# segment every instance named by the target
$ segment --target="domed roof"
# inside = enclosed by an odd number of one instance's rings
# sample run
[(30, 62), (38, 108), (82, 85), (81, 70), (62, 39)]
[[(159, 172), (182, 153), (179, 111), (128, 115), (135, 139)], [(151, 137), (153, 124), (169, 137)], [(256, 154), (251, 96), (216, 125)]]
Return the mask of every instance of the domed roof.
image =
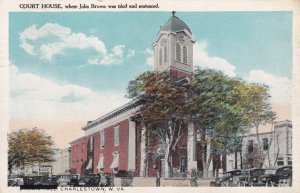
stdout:
[(168, 31), (176, 32), (177, 31), (181, 31), (185, 29), (191, 34), (192, 34), (191, 30), (190, 29), (186, 24), (186, 23), (181, 20), (177, 17), (176, 17), (174, 13), (176, 12), (173, 12), (173, 16), (171, 16), (169, 20), (162, 26), (161, 25), (161, 30)]

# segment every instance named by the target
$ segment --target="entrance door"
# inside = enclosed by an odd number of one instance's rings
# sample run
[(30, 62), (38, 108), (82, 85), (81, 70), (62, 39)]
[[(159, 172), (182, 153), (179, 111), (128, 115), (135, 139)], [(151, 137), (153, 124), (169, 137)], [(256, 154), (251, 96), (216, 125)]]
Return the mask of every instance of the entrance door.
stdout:
[(181, 168), (180, 166), (181, 173), (186, 173), (187, 171), (187, 156), (183, 156), (180, 158), (180, 162)]

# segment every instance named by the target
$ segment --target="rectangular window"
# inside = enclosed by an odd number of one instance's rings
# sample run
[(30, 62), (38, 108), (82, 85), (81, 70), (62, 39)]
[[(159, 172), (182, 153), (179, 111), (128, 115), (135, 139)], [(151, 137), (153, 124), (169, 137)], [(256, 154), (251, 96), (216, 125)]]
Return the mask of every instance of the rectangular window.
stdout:
[(100, 131), (100, 149), (104, 148), (105, 142), (105, 140), (104, 131)]
[(201, 141), (201, 134), (199, 130), (197, 130), (196, 137), (196, 141), (199, 142)]
[(292, 157), (288, 157), (288, 165), (292, 165)]
[(187, 64), (187, 47), (185, 46), (183, 46), (183, 63)]
[(283, 157), (278, 157), (277, 161), (277, 165), (280, 166), (284, 165), (284, 161)]
[(181, 62), (181, 47), (179, 43), (176, 43), (176, 60), (179, 62)]
[(90, 136), (90, 140), (89, 147), (90, 152), (94, 151), (93, 150), (93, 136)]
[(182, 156), (180, 161), (181, 161), (180, 165), (181, 163), (181, 167), (180, 170), (181, 168), (181, 173), (185, 173), (187, 170), (187, 157), (186, 156)]
[(265, 151), (269, 149), (268, 138), (264, 138), (262, 139), (263, 143), (263, 150), (265, 150)]
[(115, 126), (117, 127), (114, 127), (114, 145), (117, 146), (119, 145), (119, 126)]
[(253, 140), (248, 140), (248, 153), (252, 153), (253, 151), (253, 147), (254, 149), (253, 144)]

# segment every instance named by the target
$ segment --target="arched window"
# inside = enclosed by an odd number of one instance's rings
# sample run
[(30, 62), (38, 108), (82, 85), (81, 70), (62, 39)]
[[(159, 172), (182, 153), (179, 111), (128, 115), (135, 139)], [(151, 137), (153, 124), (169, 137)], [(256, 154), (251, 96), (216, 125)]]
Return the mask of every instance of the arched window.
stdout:
[(167, 60), (167, 46), (164, 46), (164, 61), (166, 64)]
[(179, 43), (176, 43), (176, 60), (180, 62), (181, 62), (181, 47)]
[(163, 64), (162, 63), (162, 48), (160, 48), (159, 55), (159, 65)]
[(187, 47), (185, 46), (183, 46), (183, 63), (187, 64)]

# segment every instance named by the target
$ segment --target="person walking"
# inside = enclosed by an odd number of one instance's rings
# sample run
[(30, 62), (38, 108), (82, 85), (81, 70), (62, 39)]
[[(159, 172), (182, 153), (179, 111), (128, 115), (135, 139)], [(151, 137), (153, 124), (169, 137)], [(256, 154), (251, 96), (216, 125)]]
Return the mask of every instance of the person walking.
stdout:
[(160, 174), (161, 173), (157, 172), (156, 179), (156, 187), (159, 187), (160, 185)]

